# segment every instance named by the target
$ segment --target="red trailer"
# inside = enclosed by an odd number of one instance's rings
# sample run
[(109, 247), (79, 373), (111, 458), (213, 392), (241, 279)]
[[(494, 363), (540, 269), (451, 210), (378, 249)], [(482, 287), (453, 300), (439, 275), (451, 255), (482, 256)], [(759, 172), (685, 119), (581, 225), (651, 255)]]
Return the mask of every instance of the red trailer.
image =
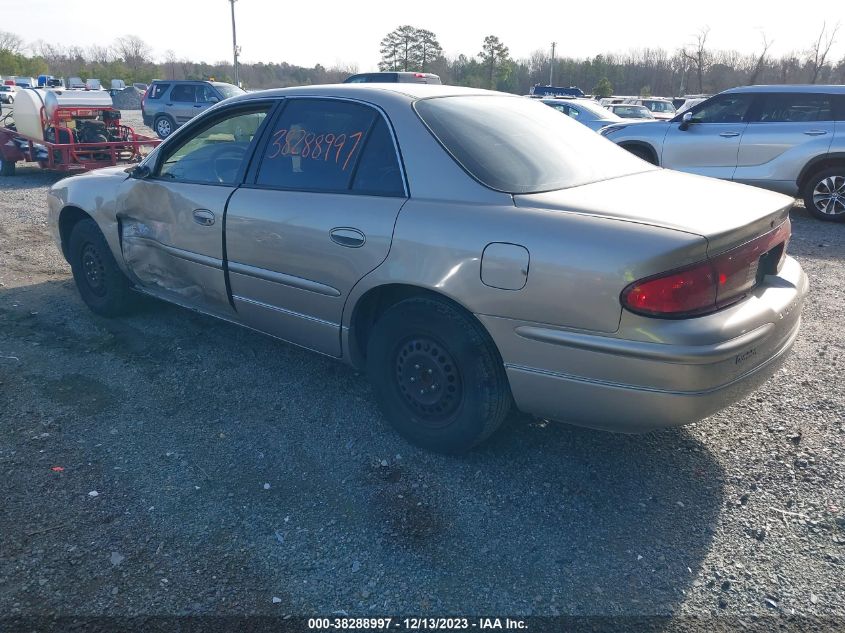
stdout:
[(126, 163), (138, 162), (162, 140), (156, 138), (140, 135), (131, 128), (121, 124), (121, 112), (112, 106), (98, 105), (63, 105), (54, 98), (45, 105), (39, 95), (38, 115), (43, 138), (34, 137), (32, 121), (28, 121), (29, 135), (22, 133), (7, 115), (0, 126), (0, 176), (14, 176), (16, 162), (20, 161), (35, 162), (42, 168), (61, 172), (84, 171)]

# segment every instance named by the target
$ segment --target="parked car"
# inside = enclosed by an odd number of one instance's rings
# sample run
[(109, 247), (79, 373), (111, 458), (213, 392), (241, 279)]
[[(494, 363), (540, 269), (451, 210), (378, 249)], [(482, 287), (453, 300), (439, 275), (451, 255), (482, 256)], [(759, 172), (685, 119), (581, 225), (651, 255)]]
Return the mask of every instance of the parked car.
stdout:
[(622, 118), (614, 114), (594, 101), (589, 99), (543, 99), (542, 102), (585, 125), (596, 132), (605, 126), (623, 121)]
[(73, 90), (82, 90), (86, 89), (86, 83), (79, 77), (69, 77), (66, 85), (68, 89)]
[(754, 185), (803, 198), (806, 207), (815, 217), (825, 220), (845, 221), (845, 86), (820, 86), (783, 85), (734, 88), (714, 96), (669, 121), (647, 126), (626, 127), (624, 123), (605, 128), (602, 133), (621, 146), (656, 165)]
[(347, 78), (343, 83), (408, 83), (431, 84), (442, 84), (441, 80), (439, 76), (431, 73), (415, 72), (406, 72), (377, 72), (354, 74)]
[(663, 120), (668, 120), (673, 118), (676, 113), (675, 107), (670, 100), (659, 98), (637, 98), (623, 101), (626, 104), (641, 105), (647, 108), (652, 114), (654, 119)]
[(333, 357), (366, 371), (384, 416), (410, 441), (439, 451), (463, 451), (485, 439), (503, 423), (512, 404), (537, 416), (630, 433), (692, 422), (734, 402), (774, 372), (797, 336), (807, 279), (798, 263), (785, 255), (792, 199), (777, 193), (653, 167), (534, 99), (451, 86), (380, 84), (309, 86), (244, 94), (214, 106), (173, 134), (132, 170), (108, 169), (61, 180), (48, 191), (49, 223), (85, 303), (99, 315), (116, 316), (132, 309), (134, 290), (231, 321)]
[(0, 85), (0, 103), (13, 104), (15, 99), (15, 95), (19, 87), (12, 85), (7, 85), (3, 84), (5, 85)]
[(564, 87), (536, 84), (529, 89), (529, 96), (537, 98), (574, 97), (584, 97), (585, 93), (579, 88), (574, 86)]
[(605, 107), (612, 113), (624, 119), (641, 119), (654, 120), (655, 118), (651, 111), (644, 106), (631, 104), (612, 104)]
[(234, 85), (222, 82), (173, 80), (154, 80), (148, 87), (141, 100), (142, 119), (145, 125), (153, 128), (158, 137), (164, 139), (170, 136), (176, 129), (216, 103), (231, 97), (244, 94), (243, 90)]

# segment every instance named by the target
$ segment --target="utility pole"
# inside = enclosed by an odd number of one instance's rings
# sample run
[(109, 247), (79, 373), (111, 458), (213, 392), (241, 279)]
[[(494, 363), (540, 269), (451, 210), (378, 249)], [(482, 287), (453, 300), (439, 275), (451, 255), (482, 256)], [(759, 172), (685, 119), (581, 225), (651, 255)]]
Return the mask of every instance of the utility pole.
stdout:
[(551, 53), (550, 70), (550, 74), (549, 85), (552, 86), (554, 85), (553, 78), (553, 73), (555, 56), (555, 52), (556, 42), (551, 42)]
[(234, 7), (236, 0), (229, 0), (231, 5), (232, 30), (233, 44), (234, 70), (234, 81), (236, 86), (240, 87), (239, 74), (239, 64), (238, 60), (239, 52), (236, 37), (235, 14)]

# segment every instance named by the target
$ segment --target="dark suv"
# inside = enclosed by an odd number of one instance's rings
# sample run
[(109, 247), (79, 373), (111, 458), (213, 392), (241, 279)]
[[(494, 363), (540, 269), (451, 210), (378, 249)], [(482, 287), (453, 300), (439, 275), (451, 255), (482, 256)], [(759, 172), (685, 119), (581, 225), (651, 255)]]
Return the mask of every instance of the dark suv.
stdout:
[(144, 124), (153, 128), (159, 138), (165, 139), (176, 129), (212, 105), (227, 98), (245, 93), (238, 87), (228, 83), (209, 81), (163, 80), (154, 80), (148, 87), (141, 101), (141, 107)]
[(382, 72), (362, 73), (353, 75), (347, 78), (343, 83), (409, 83), (432, 84), (442, 84), (441, 80), (438, 75), (430, 73), (404, 71), (402, 72)]

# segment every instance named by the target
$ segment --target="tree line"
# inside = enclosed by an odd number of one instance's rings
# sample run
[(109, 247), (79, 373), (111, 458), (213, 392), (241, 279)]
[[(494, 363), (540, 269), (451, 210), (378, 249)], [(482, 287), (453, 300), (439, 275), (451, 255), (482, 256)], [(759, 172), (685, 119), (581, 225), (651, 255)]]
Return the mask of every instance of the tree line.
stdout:
[[(805, 48), (776, 57), (769, 53), (772, 43), (763, 32), (757, 51), (749, 54), (711, 48), (708, 43), (710, 29), (703, 27), (688, 46), (672, 51), (656, 46), (619, 53), (604, 53), (592, 57), (550, 56), (550, 51), (537, 50), (527, 58), (513, 59), (508, 47), (494, 34), (484, 38), (475, 54), (445, 55), (434, 31), (403, 24), (387, 34), (379, 43), (379, 69), (437, 73), (444, 83), (526, 94), (534, 84), (574, 85), (587, 92), (603, 96), (612, 94), (673, 96), (694, 93), (713, 93), (739, 85), (770, 83), (845, 83), (845, 58), (833, 61), (830, 54), (840, 27), (824, 23), (818, 35)], [(147, 83), (152, 79), (202, 79), (233, 80), (234, 73), (231, 61), (208, 63), (177, 57), (173, 51), (168, 51), (157, 61), (150, 46), (134, 34), (118, 38), (110, 46), (61, 46), (39, 40), (28, 44), (15, 33), (0, 31), (0, 75), (39, 75), (92, 77), (107, 81), (114, 78)], [(239, 73), (244, 87), (252, 89), (339, 82), (359, 69), (354, 65), (304, 67), (282, 62), (240, 64)]]

